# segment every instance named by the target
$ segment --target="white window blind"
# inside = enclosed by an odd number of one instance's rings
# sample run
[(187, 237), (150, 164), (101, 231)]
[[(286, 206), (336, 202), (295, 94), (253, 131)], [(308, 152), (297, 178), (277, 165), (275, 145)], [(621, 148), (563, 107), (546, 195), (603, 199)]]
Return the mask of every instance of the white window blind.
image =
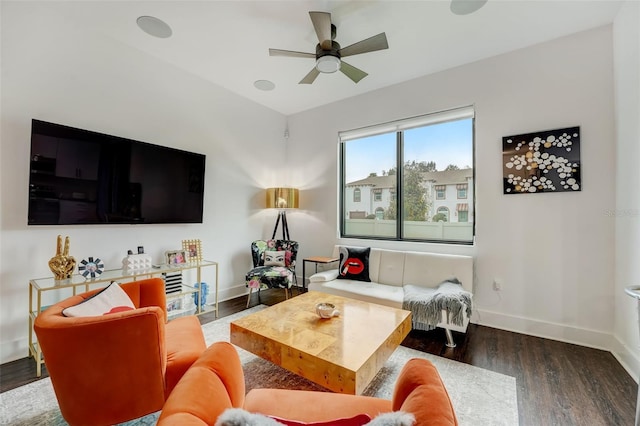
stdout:
[(438, 112), (409, 118), (346, 131), (339, 132), (340, 142), (346, 142), (351, 140), (404, 130), (434, 124), (474, 117), (474, 110), (473, 106), (462, 107)]

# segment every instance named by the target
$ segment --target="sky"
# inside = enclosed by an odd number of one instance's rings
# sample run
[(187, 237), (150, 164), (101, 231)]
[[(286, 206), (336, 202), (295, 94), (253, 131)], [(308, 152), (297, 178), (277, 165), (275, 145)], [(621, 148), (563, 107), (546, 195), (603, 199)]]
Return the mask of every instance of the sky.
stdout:
[[(442, 170), (450, 164), (454, 164), (461, 168), (473, 167), (473, 132), (472, 128), (473, 122), (470, 118), (422, 127), (405, 131), (405, 161), (427, 162), (435, 161), (437, 170)], [(346, 162), (345, 175), (347, 183), (365, 178), (374, 172), (381, 176), (383, 171), (387, 171), (396, 165), (396, 133), (387, 133), (346, 142)]]

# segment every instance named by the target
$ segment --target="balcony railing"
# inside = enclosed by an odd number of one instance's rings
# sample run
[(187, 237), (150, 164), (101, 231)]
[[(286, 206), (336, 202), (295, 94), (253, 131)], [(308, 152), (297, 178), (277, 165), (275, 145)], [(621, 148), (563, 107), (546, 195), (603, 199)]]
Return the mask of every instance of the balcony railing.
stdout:
[[(434, 222), (412, 221), (404, 221), (404, 238), (411, 239), (461, 241), (469, 242), (473, 240), (473, 222)], [(351, 236), (370, 236), (396, 238), (396, 220), (350, 219), (345, 219), (345, 234)]]

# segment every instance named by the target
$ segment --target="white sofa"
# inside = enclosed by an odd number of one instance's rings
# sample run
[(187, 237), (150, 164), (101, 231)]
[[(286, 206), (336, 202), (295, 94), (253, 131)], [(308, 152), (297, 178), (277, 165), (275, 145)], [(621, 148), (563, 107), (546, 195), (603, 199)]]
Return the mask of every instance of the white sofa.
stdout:
[[(453, 277), (458, 279), (465, 290), (472, 293), (474, 262), (471, 256), (441, 254), (421, 252), (401, 251), (371, 248), (369, 259), (369, 276), (372, 282), (367, 282), (344, 279), (338, 279), (338, 269), (327, 270), (311, 275), (308, 287), (309, 291), (317, 291), (402, 309), (403, 305), (404, 292), (403, 287), (407, 285), (414, 285), (422, 287), (434, 288), (444, 281)], [(465, 333), (469, 322), (468, 316), (464, 313), (463, 326), (458, 326), (447, 321), (447, 316), (444, 310), (437, 326), (445, 329), (448, 341), (447, 346), (454, 347), (451, 330)], [(339, 257), (339, 246), (334, 246), (333, 257)]]

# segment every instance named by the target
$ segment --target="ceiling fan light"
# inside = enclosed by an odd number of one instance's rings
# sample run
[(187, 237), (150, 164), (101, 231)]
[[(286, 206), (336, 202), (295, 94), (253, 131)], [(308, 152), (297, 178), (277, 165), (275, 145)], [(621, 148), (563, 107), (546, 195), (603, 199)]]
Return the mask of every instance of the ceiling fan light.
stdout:
[(319, 72), (324, 73), (333, 73), (339, 70), (341, 64), (340, 59), (334, 56), (330, 55), (326, 55), (317, 59), (316, 64), (316, 68)]

